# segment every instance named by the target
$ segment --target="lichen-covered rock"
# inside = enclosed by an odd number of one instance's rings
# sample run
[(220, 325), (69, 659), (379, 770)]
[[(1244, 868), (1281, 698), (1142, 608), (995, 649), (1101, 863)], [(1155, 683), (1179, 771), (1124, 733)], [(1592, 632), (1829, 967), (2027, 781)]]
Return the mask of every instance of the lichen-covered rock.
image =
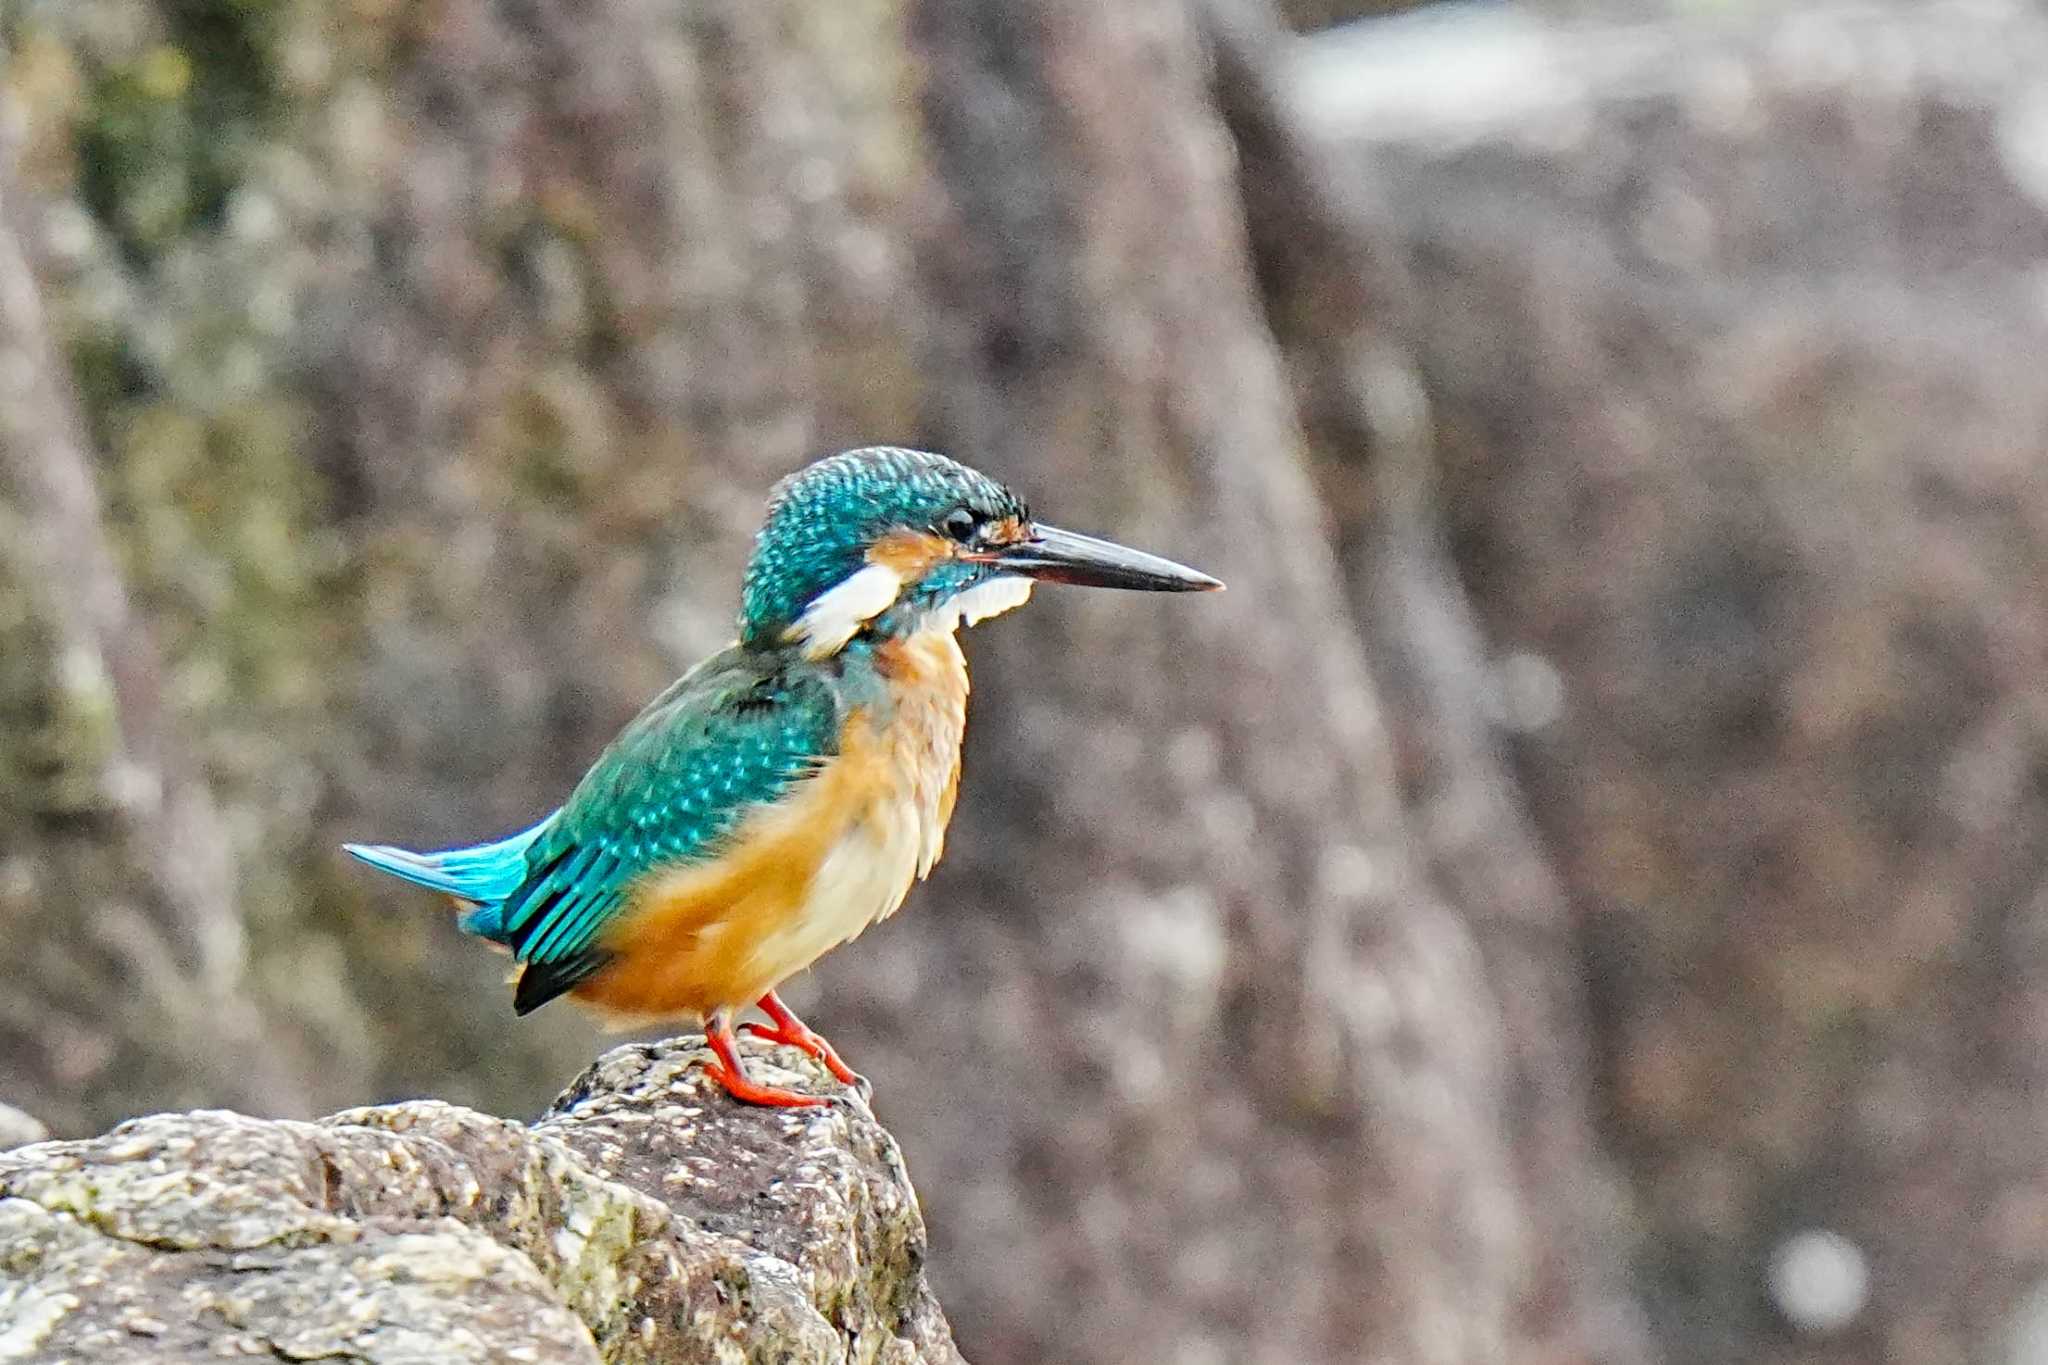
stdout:
[[(315, 1122), (261, 1120), (219, 1111), (150, 1116), (88, 1141), (44, 1143), (0, 1155), (0, 1361), (176, 1362), (234, 1356), (449, 1365), (459, 1362), (958, 1362), (948, 1328), (921, 1273), (926, 1235), (896, 1144), (856, 1097), (817, 1110), (769, 1110), (732, 1104), (696, 1065), (695, 1039), (617, 1049), (603, 1058), (531, 1127), (431, 1100), (353, 1110)], [(771, 1059), (822, 1092), (830, 1083), (800, 1055), (782, 1048)]]

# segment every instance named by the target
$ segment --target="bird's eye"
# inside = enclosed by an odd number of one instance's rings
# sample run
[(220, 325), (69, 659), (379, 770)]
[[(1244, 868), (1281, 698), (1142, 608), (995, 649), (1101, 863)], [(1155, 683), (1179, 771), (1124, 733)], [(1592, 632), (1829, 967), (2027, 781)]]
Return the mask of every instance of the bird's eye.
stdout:
[(971, 510), (965, 507), (959, 507), (948, 513), (942, 521), (939, 530), (955, 541), (963, 544), (971, 541), (980, 526), (980, 518)]

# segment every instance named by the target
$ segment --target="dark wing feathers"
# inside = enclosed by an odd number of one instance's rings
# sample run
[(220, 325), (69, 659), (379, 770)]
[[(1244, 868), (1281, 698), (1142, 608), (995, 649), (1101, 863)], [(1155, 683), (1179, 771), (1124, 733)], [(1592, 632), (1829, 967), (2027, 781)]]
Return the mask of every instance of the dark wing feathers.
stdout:
[(601, 950), (592, 949), (560, 961), (529, 962), (522, 968), (514, 991), (514, 1011), (522, 1017), (570, 989), (608, 962), (608, 955)]

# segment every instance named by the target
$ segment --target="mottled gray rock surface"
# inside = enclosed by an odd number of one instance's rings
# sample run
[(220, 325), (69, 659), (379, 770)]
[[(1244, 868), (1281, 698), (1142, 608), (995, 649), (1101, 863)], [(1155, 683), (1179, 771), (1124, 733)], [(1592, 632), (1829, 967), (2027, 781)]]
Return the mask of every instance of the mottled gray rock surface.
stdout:
[[(858, 1099), (804, 1112), (746, 1108), (728, 1101), (702, 1073), (692, 1038), (607, 1053), (532, 1127), (431, 1100), (352, 1110), (315, 1122), (260, 1120), (220, 1111), (146, 1116), (89, 1141), (45, 1143), (0, 1154), (0, 1361), (160, 1362), (234, 1358), (399, 1362), (958, 1362), (948, 1328), (922, 1274), (926, 1231), (896, 1144)], [(806, 1059), (784, 1048), (771, 1055), (811, 1089), (830, 1087)]]

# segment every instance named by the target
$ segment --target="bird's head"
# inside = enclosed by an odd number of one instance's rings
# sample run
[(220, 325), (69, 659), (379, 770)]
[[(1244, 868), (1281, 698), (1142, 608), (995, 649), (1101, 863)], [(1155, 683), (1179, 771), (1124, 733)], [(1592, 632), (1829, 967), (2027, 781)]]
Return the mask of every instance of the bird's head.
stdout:
[(746, 574), (741, 623), (743, 640), (752, 645), (793, 644), (814, 657), (830, 657), (864, 629), (892, 635), (972, 623), (1023, 604), (1036, 580), (1147, 591), (1202, 591), (1223, 586), (1213, 578), (1156, 556), (1034, 522), (1022, 501), (1002, 484), (940, 455), (880, 446), (850, 451), (819, 461), (778, 483)]

